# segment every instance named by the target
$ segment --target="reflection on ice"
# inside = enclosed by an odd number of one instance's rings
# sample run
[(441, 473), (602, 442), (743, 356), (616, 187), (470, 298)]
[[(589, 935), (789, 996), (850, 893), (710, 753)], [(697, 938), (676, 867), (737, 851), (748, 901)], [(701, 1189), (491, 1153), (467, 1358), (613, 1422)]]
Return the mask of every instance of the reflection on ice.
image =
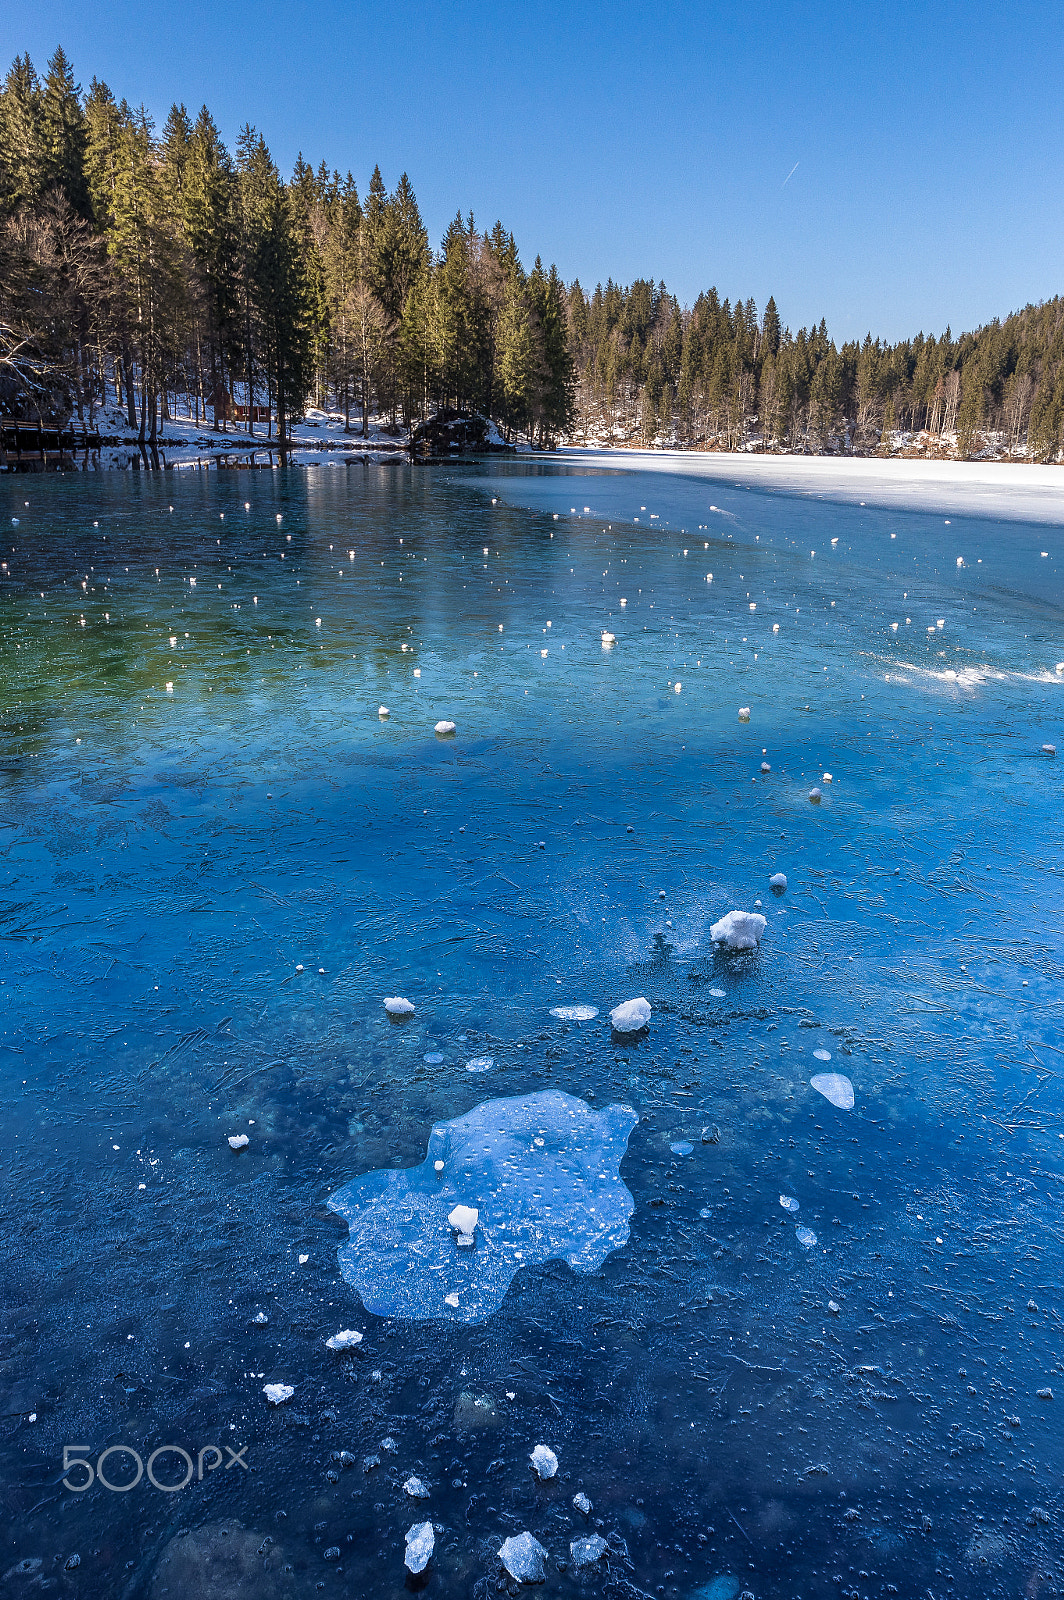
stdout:
[[(617, 1171), (637, 1116), (628, 1106), (614, 1105), (597, 1114), (582, 1101), (556, 1090), (486, 1102), (466, 1115), (433, 1127), (424, 1163), (414, 1169), (369, 1172), (336, 1191), (328, 1203), (349, 1225), (349, 1240), (337, 1253), (342, 1274), (373, 1314), (423, 1320), (441, 1317), (463, 1322), (479, 1322), (498, 1309), (518, 1269), (561, 1257), (577, 1272), (591, 1272), (627, 1241), (634, 1200)], [(474, 1244), (459, 1252), (448, 1218), (458, 1204), (480, 1214)]]

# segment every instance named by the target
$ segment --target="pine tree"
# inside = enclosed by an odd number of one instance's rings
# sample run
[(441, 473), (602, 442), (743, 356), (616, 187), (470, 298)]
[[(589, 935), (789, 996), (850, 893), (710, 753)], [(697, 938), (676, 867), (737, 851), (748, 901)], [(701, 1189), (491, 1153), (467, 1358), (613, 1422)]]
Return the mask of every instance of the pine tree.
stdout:
[(85, 114), (82, 107), (80, 86), (75, 83), (72, 68), (60, 46), (51, 58), (40, 99), (41, 134), (44, 152), (44, 167), (42, 186), (59, 188), (77, 215), (87, 218), (92, 214), (85, 167), (88, 136)]
[(0, 99), (0, 205), (9, 214), (23, 205), (34, 205), (42, 192), (48, 172), (48, 153), (43, 122), (41, 87), (30, 58), (27, 54), (15, 59), (7, 75)]

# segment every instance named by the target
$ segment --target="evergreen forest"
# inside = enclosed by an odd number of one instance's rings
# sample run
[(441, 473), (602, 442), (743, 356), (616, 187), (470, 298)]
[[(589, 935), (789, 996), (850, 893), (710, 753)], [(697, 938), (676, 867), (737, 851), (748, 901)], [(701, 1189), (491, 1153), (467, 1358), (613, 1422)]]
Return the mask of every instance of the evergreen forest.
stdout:
[(156, 440), (176, 416), (206, 427), (268, 432), (282, 443), (309, 406), (330, 412), (354, 435), (383, 427), (397, 436), (443, 409), (478, 413), (494, 422), (506, 441), (549, 447), (560, 442), (870, 454), (1003, 455), (1056, 461), (1064, 445), (1064, 297), (1030, 306), (969, 333), (835, 344), (825, 323), (791, 332), (771, 297), (760, 312), (752, 298), (729, 300), (710, 288), (689, 308), (653, 279), (586, 289), (538, 259), (526, 269), (512, 233), (500, 222), (482, 232), (471, 215), (457, 215), (434, 250), (406, 174), (389, 193), (377, 166), (362, 196), (352, 176), (300, 159), (285, 180), (257, 129), (246, 124), (230, 152), (207, 108), (172, 107), (162, 129), (95, 78), (84, 93), (61, 47), (41, 79), (27, 54), (15, 59), (0, 90), (0, 415), (95, 424), (108, 407), (139, 440)]

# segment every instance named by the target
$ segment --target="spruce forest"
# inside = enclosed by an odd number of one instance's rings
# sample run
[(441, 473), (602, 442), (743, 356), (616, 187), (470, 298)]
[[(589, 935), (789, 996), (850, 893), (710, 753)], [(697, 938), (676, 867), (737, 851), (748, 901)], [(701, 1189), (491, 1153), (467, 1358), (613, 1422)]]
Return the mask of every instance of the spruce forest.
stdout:
[(1028, 307), (970, 333), (834, 344), (825, 324), (791, 333), (771, 297), (760, 313), (752, 298), (729, 301), (710, 288), (688, 309), (653, 279), (586, 290), (539, 261), (526, 270), (513, 236), (501, 222), (480, 232), (472, 215), (455, 217), (434, 251), (406, 174), (389, 194), (377, 167), (362, 197), (352, 177), (299, 160), (285, 181), (259, 132), (246, 125), (230, 152), (206, 106), (194, 117), (175, 104), (161, 129), (95, 78), (84, 94), (61, 48), (41, 80), (27, 55), (14, 60), (0, 93), (0, 415), (95, 424), (107, 411), (142, 440), (160, 438), (172, 418), (285, 439), (309, 406), (330, 412), (354, 435), (384, 427), (396, 436), (447, 407), (488, 417), (508, 442), (631, 444), (709, 449), (1059, 458), (1064, 444), (1064, 297)]

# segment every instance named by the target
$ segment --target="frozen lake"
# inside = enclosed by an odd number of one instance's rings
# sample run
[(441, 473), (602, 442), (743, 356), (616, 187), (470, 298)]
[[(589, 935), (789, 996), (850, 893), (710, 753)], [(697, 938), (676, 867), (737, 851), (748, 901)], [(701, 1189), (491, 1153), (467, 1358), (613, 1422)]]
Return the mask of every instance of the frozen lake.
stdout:
[[(4, 1593), (374, 1597), (402, 1593), (407, 1530), (431, 1521), (430, 1592), (495, 1595), (503, 1542), (529, 1531), (544, 1549), (549, 1593), (718, 1599), (1053, 1593), (1061, 1586), (1062, 1354), (1064, 549), (1052, 483), (974, 494), (937, 477), (917, 495), (738, 467), (576, 455), (552, 460), (6, 479), (0, 485), (0, 1055), (5, 1249), (0, 1317)], [(335, 1195), (406, 1193), (403, 1168), (426, 1202), (381, 1230), (360, 1219), (355, 1263)], [(544, 1112), (518, 1126), (495, 1101), (580, 1099), (612, 1134), (578, 1144)], [(734, 909), (766, 919), (755, 951), (714, 946), (709, 929)], [(612, 1035), (610, 1009), (644, 995), (653, 1012), (645, 1031)], [(441, 1313), (372, 1315), (356, 1290), (380, 1263), (380, 1300)], [(488, 1247), (506, 1261), (467, 1319), (461, 1285), (481, 1281)], [(444, 1228), (453, 1198), (480, 1211), (473, 1234)], [(541, 1481), (529, 1459), (540, 1443), (558, 1455), (558, 1474)], [(457, 1297), (416, 1294), (421, 1268)], [(448, 1151), (470, 1155), (452, 1184)]]

